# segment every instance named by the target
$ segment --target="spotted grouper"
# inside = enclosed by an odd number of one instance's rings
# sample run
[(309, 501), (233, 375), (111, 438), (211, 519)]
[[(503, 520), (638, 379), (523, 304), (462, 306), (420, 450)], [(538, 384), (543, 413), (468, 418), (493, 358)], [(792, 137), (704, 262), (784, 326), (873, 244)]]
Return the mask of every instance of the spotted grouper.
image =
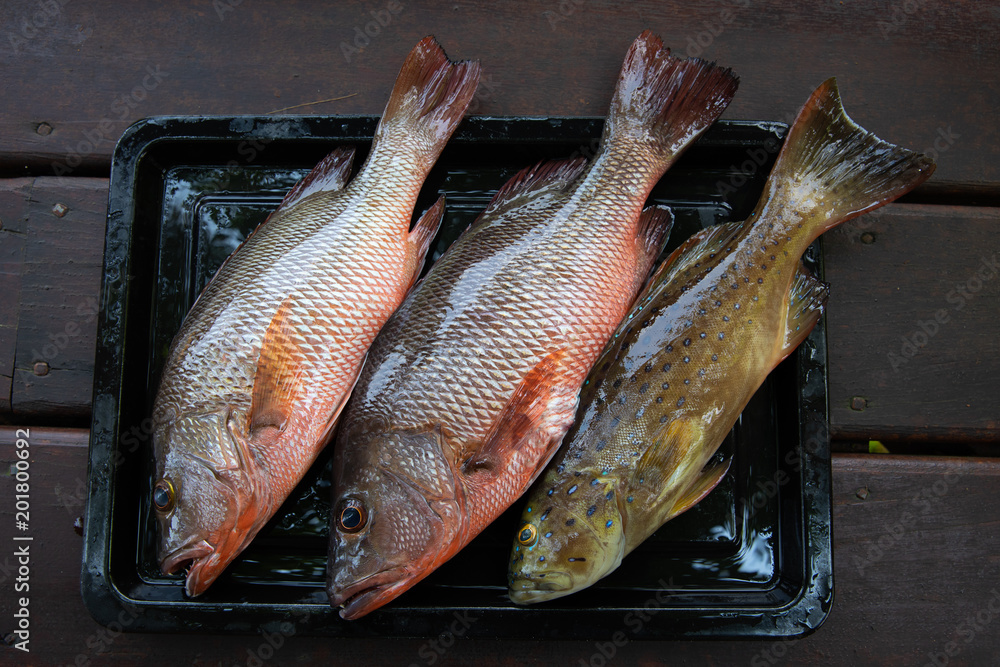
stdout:
[(528, 495), (509, 563), (509, 595), (515, 603), (529, 604), (561, 597), (589, 586), (617, 568), (624, 557), (664, 523), (703, 499), (725, 475), (729, 461), (708, 465), (745, 406), (770, 371), (806, 338), (822, 314), (829, 287), (808, 274), (800, 259), (806, 249), (820, 234), (847, 220), (892, 201), (930, 177), (935, 165), (927, 157), (886, 143), (849, 120), (844, 111), (833, 78), (818, 88), (796, 119), (755, 210), (746, 221), (715, 226), (693, 236), (664, 262), (598, 359), (583, 388), (577, 420), (560, 451)]
[(580, 384), (647, 277), (664, 243), (672, 218), (664, 208), (642, 209), (652, 187), (686, 147), (720, 115), (738, 85), (731, 71), (701, 61), (676, 59), (647, 31), (636, 40), (629, 51), (616, 88), (598, 154), (590, 164), (581, 159), (544, 163), (524, 170), (502, 188), (482, 214), (433, 267), (376, 339), (338, 434), (334, 458), (334, 507), (327, 591), (344, 618), (358, 618), (396, 598), (450, 558), (522, 494), (554, 452), (573, 418)]

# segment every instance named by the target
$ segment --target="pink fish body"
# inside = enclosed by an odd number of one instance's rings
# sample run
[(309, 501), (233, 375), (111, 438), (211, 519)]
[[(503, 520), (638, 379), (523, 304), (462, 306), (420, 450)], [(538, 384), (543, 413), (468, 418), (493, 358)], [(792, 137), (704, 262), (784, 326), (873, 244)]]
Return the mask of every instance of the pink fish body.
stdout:
[(414, 47), (402, 69), (376, 133), (370, 155), (358, 174), (348, 182), (354, 149), (337, 149), (295, 186), (275, 212), (226, 261), (192, 307), (173, 343), (154, 405), (156, 478), (152, 499), (160, 527), (160, 560), (164, 573), (188, 566), (186, 592), (194, 597), (206, 589), (276, 511), (322, 449), (355, 382), (371, 342), (415, 281), (444, 209), (439, 200), (410, 231), (414, 204), (423, 182), (471, 100), (479, 78), (478, 63), (451, 63), (431, 36)]
[(334, 518), (328, 574), (330, 599), (346, 619), (361, 616), (397, 597), (461, 549), (525, 490), (554, 452), (573, 418), (579, 390), (588, 370), (644, 282), (663, 245), (673, 217), (664, 208), (641, 209), (653, 186), (683, 150), (720, 115), (735, 91), (737, 81), (730, 72), (701, 61), (673, 59), (658, 38), (647, 32), (640, 36), (629, 51), (613, 99), (599, 153), (589, 164), (582, 160), (556, 161), (524, 170), (504, 186), (480, 217), (432, 268), (377, 338), (338, 434), (334, 464)]

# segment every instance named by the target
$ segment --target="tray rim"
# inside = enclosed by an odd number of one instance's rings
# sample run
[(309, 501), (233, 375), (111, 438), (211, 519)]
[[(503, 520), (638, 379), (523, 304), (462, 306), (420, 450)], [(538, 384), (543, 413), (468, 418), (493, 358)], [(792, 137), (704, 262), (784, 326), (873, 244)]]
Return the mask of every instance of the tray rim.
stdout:
[[(168, 627), (174, 602), (132, 600), (110, 578), (110, 522), (101, 520), (113, 510), (115, 457), (121, 455), (117, 406), (122, 387), (124, 317), (128, 309), (132, 230), (136, 217), (134, 194), (139, 164), (150, 149), (164, 142), (257, 140), (265, 138), (286, 141), (330, 142), (370, 140), (372, 134), (310, 135), (309, 125), (354, 123), (373, 131), (379, 116), (359, 115), (285, 116), (215, 115), (211, 116), (158, 116), (139, 120), (124, 131), (113, 152), (96, 357), (116, 360), (106, 368), (95, 365), (93, 413), (88, 468), (88, 502), (81, 576), (81, 593), (92, 616), (105, 626), (117, 622), (131, 630), (177, 632), (198, 631), (189, 624)], [(828, 522), (825, 532), (802, 526), (804, 575), (798, 594), (784, 604), (761, 611), (761, 607), (670, 608), (672, 619), (705, 620), (705, 612), (714, 612), (720, 624), (677, 634), (657, 632), (647, 624), (629, 639), (792, 637), (812, 633), (823, 623), (833, 602), (832, 511), (826, 365), (826, 321), (824, 317), (808, 339), (813, 351), (821, 355), (821, 384), (822, 443), (813, 452), (801, 450), (800, 481), (803, 503), (810, 503)], [(489, 117), (477, 116), (464, 119), (451, 142), (524, 142), (527, 136), (484, 138), (482, 134), (501, 134), (514, 123), (532, 130), (547, 128), (560, 134), (532, 140), (567, 142), (565, 125), (594, 128), (604, 117)], [(581, 638), (546, 627), (554, 610), (542, 608), (497, 608), (485, 604), (464, 609), (490, 613), (507, 628), (512, 624), (505, 616), (517, 616), (517, 625), (544, 632), (498, 633), (469, 630), (464, 637), (575, 639)], [(719, 121), (706, 133), (717, 145), (745, 146), (733, 134), (752, 127), (784, 137), (788, 125), (771, 121)], [(368, 631), (337, 633), (341, 637), (364, 636), (428, 637), (453, 619), (453, 608), (419, 609), (430, 631), (380, 633)], [(244, 603), (224, 606), (242, 611), (267, 610), (274, 619), (228, 627), (224, 630), (251, 633), (289, 621), (294, 612), (274, 611), (272, 603)], [(623, 613), (642, 612), (642, 607), (582, 610), (597, 623), (620, 628)], [(332, 613), (328, 604), (301, 604), (308, 634), (322, 634), (322, 618)], [(795, 355), (798, 390), (798, 449), (809, 438), (802, 417), (803, 346)], [(179, 605), (189, 614), (204, 610), (218, 611), (219, 603), (187, 601)], [(821, 582), (811, 575), (818, 559), (828, 567), (828, 581)], [(811, 602), (819, 602), (822, 615), (806, 614), (804, 619), (793, 617)], [(379, 611), (383, 614), (405, 614), (413, 609), (404, 606)], [(222, 136), (212, 124), (229, 122), (229, 133)], [(285, 135), (291, 122), (304, 132), (301, 136)], [(127, 612), (131, 617), (127, 627), (121, 616)], [(764, 615), (774, 622), (763, 628)], [(220, 628), (208, 627), (201, 631), (220, 632)], [(94, 445), (110, 440), (107, 449)], [(164, 617), (162, 606), (171, 610)]]

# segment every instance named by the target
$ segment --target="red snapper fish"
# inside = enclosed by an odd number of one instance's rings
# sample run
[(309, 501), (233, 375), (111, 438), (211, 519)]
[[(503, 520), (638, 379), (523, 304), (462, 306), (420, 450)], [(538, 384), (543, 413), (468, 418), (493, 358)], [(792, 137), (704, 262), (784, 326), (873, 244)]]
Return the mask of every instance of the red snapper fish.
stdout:
[(935, 167), (928, 157), (886, 143), (853, 122), (844, 111), (833, 78), (815, 90), (792, 127), (755, 210), (746, 221), (713, 226), (689, 239), (664, 262), (597, 362), (582, 392), (578, 419), (557, 456), (528, 496), (509, 562), (509, 594), (514, 603), (529, 604), (557, 598), (589, 586), (618, 567), (623, 558), (664, 523), (697, 503), (725, 476), (729, 462), (708, 465), (741, 412), (768, 374), (806, 338), (822, 314), (829, 287), (809, 274), (799, 258), (819, 235), (851, 218), (892, 201), (928, 179)]
[(478, 62), (451, 63), (432, 36), (412, 49), (398, 76), (365, 164), (349, 183), (353, 148), (337, 148), (289, 192), (278, 209), (226, 260), (198, 298), (173, 341), (154, 405), (156, 474), (151, 501), (160, 527), (159, 560), (165, 574), (187, 566), (185, 592), (192, 597), (203, 593), (273, 515), (322, 450), (351, 391), (371, 342), (415, 281), (444, 212), (441, 199), (409, 230), (415, 202), (423, 181), (464, 114), (479, 81)]
[(583, 159), (548, 162), (523, 170), (501, 189), (483, 213), (432, 268), (377, 337), (339, 431), (334, 458), (334, 509), (327, 591), (344, 618), (358, 618), (396, 598), (460, 550), (525, 490), (554, 452), (573, 419), (579, 388), (591, 365), (635, 297), (661, 250), (673, 218), (665, 208), (641, 209), (655, 183), (688, 145), (719, 116), (733, 96), (738, 82), (730, 71), (699, 60), (672, 58), (659, 39), (646, 31), (631, 45), (618, 82), (597, 156), (589, 164)]

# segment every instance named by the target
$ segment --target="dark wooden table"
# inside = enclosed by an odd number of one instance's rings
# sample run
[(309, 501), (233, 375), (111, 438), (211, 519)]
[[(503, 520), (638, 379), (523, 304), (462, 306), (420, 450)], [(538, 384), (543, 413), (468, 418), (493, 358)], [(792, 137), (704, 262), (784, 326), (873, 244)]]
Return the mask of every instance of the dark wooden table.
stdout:
[[(0, 462), (0, 635), (15, 629), (17, 562), (13, 554), (15, 427), (31, 426), (33, 526), (37, 526), (31, 573), (31, 654), (1, 647), (4, 664), (253, 664), (264, 639), (258, 636), (167, 636), (129, 633), (96, 625), (80, 600), (79, 575), (93, 359), (110, 159), (116, 139), (131, 121), (157, 114), (380, 114), (403, 56), (423, 35), (434, 33), (453, 58), (479, 58), (486, 72), (473, 113), (495, 115), (602, 115), (624, 52), (641, 29), (651, 28), (680, 54), (705, 56), (737, 69), (743, 83), (724, 119), (788, 120), (819, 82), (837, 74), (847, 109), (860, 124), (891, 141), (933, 154), (939, 167), (932, 180), (900, 202), (824, 236), (826, 279), (833, 285), (828, 309), (830, 426), (834, 442), (835, 607), (822, 629), (801, 641), (632, 643), (614, 649), (617, 662), (768, 665), (804, 663), (996, 665), (1000, 651), (1000, 429), (1000, 337), (997, 333), (1000, 259), (1000, 4), (915, 0), (813, 3), (807, 10), (789, 1), (739, 0), (712, 3), (547, 1), (522, 5), (401, 0), (320, 4), (230, 0), (127, 4), (35, 0), (7, 2), (0, 10), (0, 61), (4, 71), (0, 116), (0, 415)], [(433, 664), (443, 655), (425, 640), (381, 641), (289, 637), (269, 663)], [(614, 630), (581, 642), (459, 642), (443, 651), (445, 662), (601, 664)], [(892, 454), (868, 454), (870, 440), (880, 440)]]

